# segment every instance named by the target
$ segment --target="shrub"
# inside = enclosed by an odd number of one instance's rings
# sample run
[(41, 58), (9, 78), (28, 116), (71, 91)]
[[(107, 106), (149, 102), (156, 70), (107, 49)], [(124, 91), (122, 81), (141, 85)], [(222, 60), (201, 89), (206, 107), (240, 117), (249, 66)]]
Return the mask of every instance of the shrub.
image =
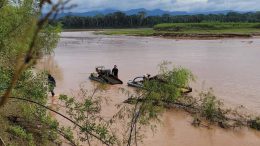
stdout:
[(17, 125), (13, 126), (11, 126), (8, 128), (8, 132), (14, 135), (15, 136), (16, 136), (20, 138), (28, 141), (28, 145), (31, 146), (35, 146), (34, 141), (33, 135), (29, 133), (26, 132), (25, 129), (24, 129), (21, 127)]
[(224, 114), (224, 110), (222, 108), (223, 103), (218, 100), (217, 100), (215, 95), (210, 91), (209, 91), (205, 93), (201, 93), (200, 96), (202, 100), (200, 107), (201, 116), (204, 117), (211, 122), (224, 122), (225, 118), (226, 119)]
[(251, 120), (248, 122), (249, 126), (253, 129), (260, 130), (260, 117), (256, 117), (255, 119)]

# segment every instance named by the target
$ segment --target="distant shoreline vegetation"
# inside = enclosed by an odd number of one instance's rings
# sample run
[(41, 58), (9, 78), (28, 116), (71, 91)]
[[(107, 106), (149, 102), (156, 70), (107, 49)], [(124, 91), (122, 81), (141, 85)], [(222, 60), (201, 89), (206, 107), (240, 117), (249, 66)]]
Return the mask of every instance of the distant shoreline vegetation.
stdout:
[(154, 26), (154, 29), (160, 31), (173, 31), (177, 32), (179, 31), (196, 30), (215, 30), (240, 29), (260, 29), (260, 23), (253, 23), (235, 22), (204, 22), (200, 23), (166, 23), (158, 24)]
[(158, 36), (162, 37), (183, 38), (198, 38), (207, 39), (222, 38), (245, 37), (260, 36), (260, 12), (241, 13), (231, 12), (224, 14), (210, 14), (206, 15), (202, 14), (194, 15), (184, 15), (172, 16), (168, 14), (165, 14), (161, 16), (146, 16), (146, 12), (140, 12), (137, 14), (131, 15), (127, 15), (121, 12), (116, 12), (111, 14), (103, 15), (99, 15), (91, 17), (89, 16), (85, 17), (71, 16), (67, 16), (59, 19), (54, 23), (61, 23), (63, 27), (64, 31), (94, 30), (96, 34), (117, 35), (147, 36)]
[(260, 36), (260, 23), (254, 23), (232, 22), (202, 22), (200, 23), (164, 23), (155, 25), (153, 28), (149, 28), (127, 29), (103, 29), (95, 32), (96, 34), (115, 35), (121, 35), (142, 36), (155, 36), (172, 38), (195, 39), (205, 39), (228, 38), (249, 38), (255, 36)]
[(128, 15), (122, 12), (115, 12), (110, 14), (104, 15), (88, 16), (84, 17), (76, 16), (66, 16), (58, 19), (55, 21), (62, 24), (64, 29), (94, 29), (117, 28), (151, 28), (157, 24), (166, 23), (210, 23), (208, 22), (214, 23), (229, 22), (252, 23), (260, 23), (260, 12), (252, 12), (244, 13), (230, 12), (226, 14), (210, 14), (204, 15), (206, 14), (186, 15), (179, 15), (175, 16), (173, 15), (165, 14), (161, 16), (149, 16), (144, 12), (142, 11), (137, 14), (132, 15)]

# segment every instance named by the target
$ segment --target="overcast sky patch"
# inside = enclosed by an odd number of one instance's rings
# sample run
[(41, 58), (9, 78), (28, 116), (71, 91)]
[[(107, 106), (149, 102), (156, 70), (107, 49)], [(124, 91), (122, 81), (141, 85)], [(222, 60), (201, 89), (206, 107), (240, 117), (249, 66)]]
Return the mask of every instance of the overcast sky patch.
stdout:
[(69, 3), (73, 4), (77, 4), (78, 6), (72, 10), (70, 11), (79, 12), (83, 12), (97, 10), (113, 9), (120, 10), (127, 10), (131, 9), (144, 8), (150, 10), (155, 9), (159, 9), (171, 11), (220, 11), (225, 10), (248, 11), (259, 11), (260, 9), (260, 0), (73, 0)]

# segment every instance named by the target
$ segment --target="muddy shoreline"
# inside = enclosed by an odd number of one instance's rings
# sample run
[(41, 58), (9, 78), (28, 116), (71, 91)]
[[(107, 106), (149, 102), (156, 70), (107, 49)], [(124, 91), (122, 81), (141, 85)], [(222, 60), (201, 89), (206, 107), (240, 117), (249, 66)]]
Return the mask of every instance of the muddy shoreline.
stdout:
[(178, 39), (185, 39), (190, 40), (188, 39), (207, 40), (222, 39), (229, 38), (251, 38), (256, 36), (260, 36), (260, 35), (243, 34), (187, 34), (171, 33), (156, 33), (152, 36), (167, 38)]
[(223, 39), (228, 38), (226, 39), (235, 38), (247, 38), (260, 37), (260, 33), (243, 34), (237, 33), (224, 33), (216, 34), (198, 33), (182, 33), (160, 32), (156, 32), (149, 34), (144, 34), (146, 35), (133, 33), (131, 34), (123, 34), (125, 33), (119, 34), (106, 34), (106, 31), (111, 29), (63, 29), (62, 32), (85, 32), (83, 31), (89, 32), (93, 32), (98, 35), (100, 34), (103, 35), (117, 35), (134, 36), (147, 37), (151, 36), (152, 37), (157, 37), (170, 39), (174, 39), (193, 40), (210, 40), (219, 39)]

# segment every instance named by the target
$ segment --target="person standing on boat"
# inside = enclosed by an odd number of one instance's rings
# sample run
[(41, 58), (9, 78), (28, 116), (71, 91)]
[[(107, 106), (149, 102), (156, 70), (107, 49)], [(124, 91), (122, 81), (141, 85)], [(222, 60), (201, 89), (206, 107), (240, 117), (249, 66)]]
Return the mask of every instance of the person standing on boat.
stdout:
[(114, 65), (114, 68), (112, 70), (112, 74), (116, 77), (118, 78), (118, 70), (117, 65)]

